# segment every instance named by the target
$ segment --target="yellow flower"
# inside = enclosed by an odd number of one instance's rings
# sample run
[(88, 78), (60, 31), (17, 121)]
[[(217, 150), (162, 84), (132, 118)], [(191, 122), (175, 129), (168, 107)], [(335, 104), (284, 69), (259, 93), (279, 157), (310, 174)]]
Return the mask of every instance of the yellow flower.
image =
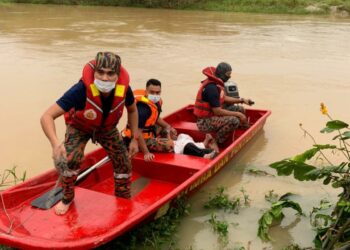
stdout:
[(321, 105), (321, 106), (320, 110), (323, 115), (328, 115), (327, 107), (326, 107), (324, 103), (319, 104)]

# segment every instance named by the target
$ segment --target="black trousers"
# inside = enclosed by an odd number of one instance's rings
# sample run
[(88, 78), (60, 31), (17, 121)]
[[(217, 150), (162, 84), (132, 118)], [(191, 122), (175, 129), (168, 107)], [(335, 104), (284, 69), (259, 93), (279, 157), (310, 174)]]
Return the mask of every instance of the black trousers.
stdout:
[(187, 143), (184, 148), (184, 153), (182, 154), (189, 155), (190, 155), (202, 157), (206, 154), (210, 153), (214, 150), (212, 149), (206, 149), (208, 148), (203, 149), (199, 148), (193, 143)]

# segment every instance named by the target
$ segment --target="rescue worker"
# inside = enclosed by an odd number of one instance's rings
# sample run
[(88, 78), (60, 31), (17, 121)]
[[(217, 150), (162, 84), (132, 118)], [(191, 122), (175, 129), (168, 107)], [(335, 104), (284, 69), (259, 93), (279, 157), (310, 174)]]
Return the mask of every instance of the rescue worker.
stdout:
[[(131, 170), (131, 163), (130, 159), (134, 154), (138, 152), (137, 137), (137, 127), (138, 121), (136, 105), (132, 91), (129, 85), (129, 76), (127, 71), (121, 65), (121, 60), (119, 56), (111, 52), (98, 52), (95, 59), (86, 64), (84, 68), (82, 77), (78, 83), (73, 86), (44, 113), (41, 118), (41, 125), (44, 132), (51, 144), (53, 152), (53, 158), (56, 166), (66, 162), (67, 169), (60, 171), (62, 188), (63, 188), (63, 198), (55, 207), (56, 214), (61, 215), (65, 214), (68, 210), (74, 199), (74, 185), (81, 164), (84, 156), (84, 149), (90, 138), (93, 143), (97, 142), (104, 148), (112, 162), (114, 171), (115, 195), (124, 198), (130, 198)], [(123, 113), (124, 105), (128, 113), (128, 119), (133, 137), (130, 144), (129, 151), (129, 155), (116, 126)], [(66, 133), (64, 143), (61, 143), (56, 134), (55, 124), (54, 120), (64, 114), (66, 124)]]
[[(236, 98), (225, 95), (224, 87), (224, 83), (230, 79), (232, 71), (231, 67), (228, 63), (222, 62), (216, 67), (208, 67), (202, 70), (203, 74), (208, 78), (201, 82), (201, 85), (198, 91), (194, 107), (194, 113), (197, 118), (197, 126), (199, 130), (207, 133), (210, 132), (215, 132), (216, 134), (215, 140), (219, 145), (223, 143), (231, 136), (233, 131), (240, 126), (248, 126), (244, 108), (238, 104), (244, 104), (251, 105), (252, 103), (251, 99)], [(223, 105), (228, 103), (228, 108), (224, 110)]]
[[(161, 118), (160, 114), (162, 110), (161, 89), (161, 82), (156, 79), (149, 79), (146, 84), (146, 89), (135, 90), (134, 94), (137, 104), (136, 104), (138, 112), (138, 126), (140, 137), (139, 135), (138, 143), (139, 147), (144, 154), (144, 161), (152, 161), (155, 157), (152, 152), (173, 152), (173, 145), (171, 139), (169, 141), (168, 135), (171, 133), (176, 135), (177, 131)], [(127, 146), (129, 144), (131, 132), (129, 126), (122, 131), (122, 135)]]

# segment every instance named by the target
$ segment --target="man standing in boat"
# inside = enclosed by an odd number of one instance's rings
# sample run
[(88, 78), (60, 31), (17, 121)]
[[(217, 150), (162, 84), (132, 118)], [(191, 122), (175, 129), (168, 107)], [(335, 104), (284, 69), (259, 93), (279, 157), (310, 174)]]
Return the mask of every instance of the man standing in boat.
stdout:
[[(160, 95), (161, 93), (161, 82), (156, 79), (149, 79), (146, 84), (146, 89), (139, 89), (134, 91), (134, 95), (137, 103), (138, 117), (138, 125), (140, 137), (138, 141), (140, 149), (144, 154), (144, 161), (152, 161), (155, 156), (152, 152), (173, 152), (173, 145), (172, 140), (167, 136), (171, 134), (176, 135), (177, 131), (173, 128), (165, 121), (160, 117), (162, 102)], [(131, 135), (130, 125), (128, 125), (122, 132), (125, 143), (128, 145), (130, 141)]]
[[(194, 108), (194, 113), (197, 118), (197, 127), (204, 132), (216, 132), (216, 137), (215, 139), (218, 144), (222, 144), (231, 136), (233, 131), (240, 126), (248, 126), (247, 119), (244, 108), (238, 104), (245, 104), (250, 105), (253, 103), (250, 99), (236, 98), (225, 95), (224, 87), (224, 83), (228, 81), (231, 77), (232, 69), (228, 63), (222, 62), (216, 67), (208, 67), (202, 70), (203, 74), (208, 78), (201, 82), (201, 85), (198, 91)], [(226, 104), (227, 108), (223, 108), (224, 104)]]
[[(51, 144), (53, 152), (53, 158), (56, 166), (65, 166), (60, 170), (63, 193), (63, 198), (55, 207), (56, 214), (61, 215), (67, 212), (74, 198), (74, 191), (73, 187), (81, 164), (83, 159), (85, 147), (90, 138), (95, 143), (99, 143), (106, 151), (112, 162), (114, 170), (115, 192), (116, 196), (124, 198), (130, 198), (131, 170), (131, 163), (130, 159), (134, 154), (138, 152), (137, 137), (137, 129), (138, 119), (136, 106), (133, 94), (129, 84), (129, 76), (127, 72), (121, 65), (121, 60), (119, 56), (111, 52), (98, 52), (95, 59), (86, 64), (83, 70), (83, 75), (79, 82), (72, 87), (54, 104), (41, 116), (41, 124), (44, 132)], [(123, 113), (124, 105), (128, 113), (128, 121), (133, 137), (130, 144), (129, 151), (129, 155), (116, 126)], [(67, 126), (64, 144), (57, 138), (54, 120), (64, 114)]]

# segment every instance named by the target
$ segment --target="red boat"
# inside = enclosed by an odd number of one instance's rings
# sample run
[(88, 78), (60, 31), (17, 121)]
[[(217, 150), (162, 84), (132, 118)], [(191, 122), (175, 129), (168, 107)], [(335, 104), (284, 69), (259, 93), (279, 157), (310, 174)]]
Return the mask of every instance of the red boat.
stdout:
[[(234, 132), (234, 138), (221, 148), (218, 156), (212, 160), (198, 157), (171, 153), (156, 153), (154, 161), (150, 163), (143, 160), (143, 156), (140, 152), (133, 160), (132, 185), (132, 196), (130, 200), (115, 197), (112, 166), (108, 159), (103, 160), (98, 168), (85, 176), (75, 187), (75, 200), (67, 214), (63, 216), (56, 216), (53, 209), (40, 209), (30, 205), (33, 201), (54, 187), (58, 177), (56, 171), (52, 170), (10, 188), (2, 192), (0, 211), (0, 244), (23, 249), (90, 249), (104, 244), (121, 235), (146, 219), (156, 218), (165, 214), (172, 200), (183, 195), (188, 195), (197, 189), (229, 162), (242, 147), (249, 142), (265, 123), (271, 111), (248, 109), (247, 113), (251, 126), (246, 129), (239, 129)], [(163, 118), (181, 133), (189, 134), (197, 141), (203, 141), (205, 134), (197, 130), (193, 110), (193, 105), (189, 105)], [(86, 155), (82, 169), (87, 169), (106, 156), (104, 150), (98, 149)]]

